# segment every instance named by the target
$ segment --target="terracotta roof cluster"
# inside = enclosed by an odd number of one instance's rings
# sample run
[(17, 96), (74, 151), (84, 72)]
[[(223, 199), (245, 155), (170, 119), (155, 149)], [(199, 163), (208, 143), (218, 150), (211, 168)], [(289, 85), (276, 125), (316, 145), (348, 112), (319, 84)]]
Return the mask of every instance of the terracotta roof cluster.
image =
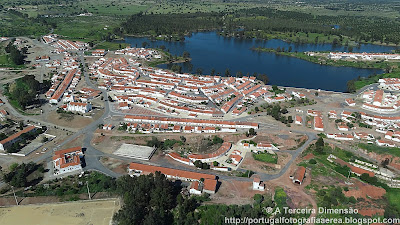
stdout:
[(147, 174), (154, 173), (158, 171), (166, 175), (176, 178), (183, 178), (193, 180), (198, 180), (198, 181), (202, 178), (206, 179), (205, 180), (209, 179), (214, 180), (216, 179), (216, 176), (214, 175), (188, 171), (181, 170), (168, 168), (143, 164), (135, 163), (130, 163), (129, 168), (131, 170), (140, 171), (145, 174)]
[(228, 121), (218, 120), (196, 119), (191, 119), (179, 118), (165, 117), (147, 116), (143, 116), (125, 115), (124, 119), (129, 121), (130, 120), (134, 120), (146, 122), (163, 123), (163, 122), (168, 123), (182, 123), (191, 124), (189, 123), (198, 124), (211, 124), (224, 127), (227, 126), (250, 126), (256, 128), (258, 128), (258, 123), (245, 122), (237, 121)]
[(372, 177), (376, 175), (372, 172), (358, 167), (356, 167), (346, 162), (339, 158), (336, 158), (335, 162), (342, 166), (346, 166), (345, 165), (350, 168), (351, 171), (357, 174), (362, 175), (363, 173), (367, 173), (370, 177)]

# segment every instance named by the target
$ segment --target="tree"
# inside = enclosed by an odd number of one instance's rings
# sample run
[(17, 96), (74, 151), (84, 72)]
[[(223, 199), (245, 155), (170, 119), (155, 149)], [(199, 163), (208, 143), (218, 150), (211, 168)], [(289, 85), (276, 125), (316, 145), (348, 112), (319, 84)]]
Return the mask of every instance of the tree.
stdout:
[(254, 128), (250, 128), (248, 132), (250, 136), (253, 136), (257, 134)]
[(293, 123), (293, 117), (292, 116), (288, 116), (288, 123)]
[(196, 71), (197, 74), (200, 75), (203, 73), (203, 69), (201, 68), (197, 68)]
[(336, 38), (334, 38), (332, 42), (332, 45), (335, 46), (339, 45), (339, 40)]
[(269, 77), (265, 74), (261, 74), (260, 73), (259, 78), (264, 84), (268, 84), (269, 82)]
[(230, 70), (227, 68), (225, 71), (225, 76), (230, 76)]
[(22, 121), (20, 121), (19, 124), (18, 128), (21, 130), (23, 130), (24, 126), (24, 122)]
[(182, 55), (183, 58), (190, 58), (190, 53), (186, 51), (184, 51)]
[(386, 159), (382, 161), (381, 164), (384, 168), (388, 168), (387, 167), (389, 164), (390, 163), (390, 159), (388, 158), (384, 158)]
[(324, 141), (322, 137), (319, 137), (316, 143), (315, 144), (315, 151), (320, 154), (323, 154), (324, 150)]
[(143, 48), (145, 48), (149, 45), (148, 44), (147, 42), (143, 42), (142, 45)]
[(212, 67), (210, 75), (213, 76), (214, 76), (216, 71), (214, 67), (213, 69)]
[(347, 82), (347, 91), (350, 93), (355, 93), (356, 91), (355, 81), (353, 80), (351, 80)]
[(137, 224), (156, 224), (165, 225), (173, 223), (173, 216), (171, 211), (176, 205), (175, 199), (179, 192), (174, 188), (174, 184), (170, 181), (166, 179), (166, 176), (157, 171), (156, 173), (145, 176), (133, 177), (128, 176), (128, 175), (118, 178), (117, 183), (117, 192), (121, 197), (124, 203), (123, 207), (115, 214), (114, 218), (115, 222), (122, 225)]

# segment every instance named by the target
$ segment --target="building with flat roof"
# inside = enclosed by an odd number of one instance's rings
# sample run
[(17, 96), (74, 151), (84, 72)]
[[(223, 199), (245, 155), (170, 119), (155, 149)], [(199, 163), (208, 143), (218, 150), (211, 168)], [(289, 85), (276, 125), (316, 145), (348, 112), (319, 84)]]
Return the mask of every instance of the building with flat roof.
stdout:
[(155, 147), (142, 146), (138, 145), (130, 144), (123, 143), (119, 148), (118, 150), (113, 153), (114, 154), (120, 156), (137, 159), (146, 160), (150, 160), (156, 149)]

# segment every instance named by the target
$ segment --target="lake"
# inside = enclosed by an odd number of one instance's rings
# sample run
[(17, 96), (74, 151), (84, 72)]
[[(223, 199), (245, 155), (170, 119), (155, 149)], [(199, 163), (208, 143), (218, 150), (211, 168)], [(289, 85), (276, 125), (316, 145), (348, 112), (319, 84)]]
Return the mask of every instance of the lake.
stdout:
[[(227, 38), (219, 35), (215, 32), (200, 32), (194, 33), (183, 42), (152, 41), (144, 37), (126, 37), (125, 42), (131, 44), (132, 47), (141, 47), (143, 42), (147, 42), (150, 47), (158, 47), (164, 45), (169, 52), (174, 55), (181, 55), (185, 51), (189, 52), (192, 58), (191, 62), (192, 66), (188, 66), (188, 63), (182, 63), (183, 71), (195, 73), (198, 68), (202, 69), (203, 74), (209, 74), (213, 67), (217, 73), (224, 74), (227, 67), (230, 71), (230, 74), (234, 75), (239, 71), (246, 75), (248, 72), (251, 76), (254, 72), (267, 74), (270, 80), (270, 84), (337, 91), (346, 91), (346, 82), (359, 76), (365, 77), (375, 73), (382, 73), (381, 70), (326, 66), (313, 63), (291, 57), (275, 55), (274, 53), (252, 51), (251, 48), (259, 46), (269, 48), (275, 48), (279, 47), (287, 49), (291, 46), (294, 51), (346, 51), (346, 46), (333, 46), (330, 44), (293, 44), (274, 39), (266, 41), (253, 39), (249, 39)], [(354, 47), (353, 52), (389, 52), (396, 47), (366, 44), (361, 46), (360, 48)], [(168, 68), (167, 64), (157, 66), (161, 68)]]

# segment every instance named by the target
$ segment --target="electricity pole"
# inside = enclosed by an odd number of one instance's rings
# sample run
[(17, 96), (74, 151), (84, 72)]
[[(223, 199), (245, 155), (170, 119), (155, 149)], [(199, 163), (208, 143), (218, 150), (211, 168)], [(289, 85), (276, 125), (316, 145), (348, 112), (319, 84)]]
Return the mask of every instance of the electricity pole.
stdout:
[(89, 200), (91, 200), (91, 197), (88, 184), (88, 181), (86, 181), (88, 194)]
[(16, 205), (19, 205), (17, 198), (15, 193), (14, 188), (15, 187), (11, 186), (13, 191), (13, 193), (16, 203)]

